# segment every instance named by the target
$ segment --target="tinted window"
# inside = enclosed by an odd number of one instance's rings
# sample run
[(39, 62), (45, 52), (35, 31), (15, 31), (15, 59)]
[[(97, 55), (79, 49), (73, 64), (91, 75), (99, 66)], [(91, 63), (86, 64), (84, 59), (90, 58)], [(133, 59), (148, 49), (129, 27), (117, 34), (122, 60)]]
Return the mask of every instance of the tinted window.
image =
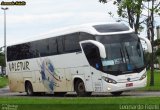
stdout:
[(63, 49), (64, 51), (64, 44), (63, 46), (64, 42), (63, 44), (64, 40), (63, 42), (63, 36), (59, 36), (57, 39), (58, 49), (58, 54), (60, 54), (64, 53)]
[(79, 40), (79, 41), (88, 40), (95, 40), (95, 37), (92, 35), (87, 33), (81, 32), (80, 31)]
[(34, 58), (43, 57), (47, 56), (60, 54), (73, 52), (77, 52), (81, 50), (80, 47), (79, 41), (86, 40), (93, 40), (95, 39), (94, 36), (86, 33), (81, 32), (83, 33), (75, 33), (63, 36), (61, 36), (45, 39), (40, 40), (26, 43), (12, 46), (7, 47), (7, 60), (9, 61), (20, 60)]
[(11, 47), (8, 47), (7, 50), (7, 55), (8, 61), (19, 60), (27, 58), (31, 58), (31, 53), (29, 53), (30, 45), (27, 44), (29, 43), (25, 43), (25, 44), (16, 45)]
[(126, 25), (122, 24), (108, 24), (106, 25), (98, 25), (92, 26), (99, 32), (103, 32), (101, 33), (110, 32), (117, 32), (124, 31), (128, 31), (129, 29)]
[(30, 43), (31, 47), (29, 51), (30, 52), (32, 57), (30, 58), (35, 58), (40, 57), (40, 52), (38, 48), (37, 49), (37, 45), (38, 41), (35, 41)]
[(71, 34), (64, 36), (64, 44), (65, 50), (64, 48), (65, 52), (73, 52), (80, 51), (79, 37), (79, 33), (73, 33), (75, 34)]
[(7, 47), (7, 57), (8, 61), (13, 61), (16, 57), (17, 56), (16, 53), (17, 55), (16, 49), (17, 51), (16, 46), (11, 46), (13, 47)]
[(48, 42), (49, 44), (49, 48), (48, 46), (49, 50), (49, 55), (54, 55), (58, 53), (58, 49), (57, 40), (56, 38), (50, 38)]
[[(30, 46), (29, 43), (25, 43), (25, 44), (18, 45), (17, 47), (19, 47), (19, 52), (17, 54), (18, 54), (18, 57), (19, 59), (32, 58), (32, 53), (29, 52)], [(19, 53), (19, 54), (18, 54)]]
[(17, 45), (12, 46), (8, 47), (7, 48), (7, 60), (10, 61), (19, 60), (33, 58), (42, 57), (46, 56), (53, 55), (57, 54), (58, 48), (56, 38), (48, 38), (50, 39), (45, 39), (31, 42)]
[(46, 40), (42, 40), (36, 41), (36, 47), (39, 52), (41, 57), (47, 56), (49, 52), (49, 40), (47, 38)]

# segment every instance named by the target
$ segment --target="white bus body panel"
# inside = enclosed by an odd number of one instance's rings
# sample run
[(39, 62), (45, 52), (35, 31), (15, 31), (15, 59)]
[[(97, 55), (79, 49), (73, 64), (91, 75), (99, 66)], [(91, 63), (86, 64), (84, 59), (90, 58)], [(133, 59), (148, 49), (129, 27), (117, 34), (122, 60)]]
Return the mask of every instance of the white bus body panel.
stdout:
[[(7, 64), (7, 70), (9, 74), (8, 75), (10, 80), (8, 81), (10, 82), (9, 84), (11, 91), (25, 92), (25, 81), (30, 81), (32, 84), (34, 92), (47, 92), (51, 93), (52, 92), (56, 92), (61, 91), (59, 92), (68, 91), (74, 91), (74, 83), (73, 85), (74, 78), (78, 78), (78, 76), (82, 76), (80, 78), (84, 81), (86, 88), (87, 91), (93, 91), (92, 85), (92, 81), (90, 67), (83, 53), (72, 53), (68, 54), (65, 54), (53, 56), (39, 58), (24, 60), (9, 62)], [(20, 63), (29, 62), (28, 68), (30, 69), (28, 70), (20, 70), (24, 67), (21, 67)], [(43, 79), (42, 76), (43, 72), (47, 78), (48, 79)], [(54, 70), (55, 71), (49, 70), (51, 69), (47, 66), (52, 66)], [(53, 87), (49, 87), (51, 84), (52, 82), (54, 86)]]

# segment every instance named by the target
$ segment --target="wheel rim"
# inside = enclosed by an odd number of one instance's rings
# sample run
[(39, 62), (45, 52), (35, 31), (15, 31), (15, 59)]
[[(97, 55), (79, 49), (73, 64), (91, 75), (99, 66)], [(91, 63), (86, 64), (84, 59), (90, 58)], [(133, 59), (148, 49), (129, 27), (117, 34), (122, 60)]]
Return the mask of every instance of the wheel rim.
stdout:
[(84, 92), (85, 90), (85, 88), (83, 82), (81, 82), (80, 84), (79, 82), (78, 89), (79, 92)]
[(30, 96), (32, 93), (31, 88), (28, 86), (27, 88), (27, 92)]

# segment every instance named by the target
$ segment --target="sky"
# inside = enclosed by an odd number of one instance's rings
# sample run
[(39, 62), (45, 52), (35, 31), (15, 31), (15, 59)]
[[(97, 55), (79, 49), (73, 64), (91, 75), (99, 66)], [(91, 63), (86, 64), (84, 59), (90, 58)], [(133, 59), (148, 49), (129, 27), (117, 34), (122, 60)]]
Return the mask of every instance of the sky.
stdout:
[[(52, 30), (59, 28), (75, 25), (97, 22), (115, 22), (115, 19), (114, 19), (108, 15), (108, 12), (111, 11), (115, 13), (116, 13), (117, 8), (110, 2), (107, 4), (103, 4), (98, 2), (98, 0), (25, 0), (27, 5), (23, 6), (8, 6), (9, 10), (6, 11), (7, 15), (7, 45), (10, 44), (8, 45), (18, 42), (25, 40), (23, 39), (28, 39), (41, 34), (46, 33)], [(3, 22), (4, 24), (3, 17), (3, 12), (4, 11), (0, 10), (0, 46), (1, 48), (4, 44), (4, 35), (3, 30), (4, 32)], [(11, 1), (9, 0), (2, 0), (4, 1)]]

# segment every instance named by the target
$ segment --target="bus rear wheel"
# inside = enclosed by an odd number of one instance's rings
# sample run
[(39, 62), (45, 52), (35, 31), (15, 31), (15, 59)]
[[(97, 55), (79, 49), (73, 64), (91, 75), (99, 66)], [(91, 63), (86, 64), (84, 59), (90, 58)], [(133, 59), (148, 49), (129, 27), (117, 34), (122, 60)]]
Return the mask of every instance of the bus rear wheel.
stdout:
[(29, 82), (28, 81), (25, 85), (26, 92), (28, 96), (33, 96), (34, 94), (32, 84)]
[(83, 97), (84, 96), (90, 96), (91, 94), (91, 92), (86, 92), (84, 82), (81, 80), (77, 80), (75, 84), (75, 90), (77, 94), (77, 96)]
[(124, 91), (120, 91), (118, 92), (111, 92), (112, 95), (116, 96), (120, 96), (123, 92)]

